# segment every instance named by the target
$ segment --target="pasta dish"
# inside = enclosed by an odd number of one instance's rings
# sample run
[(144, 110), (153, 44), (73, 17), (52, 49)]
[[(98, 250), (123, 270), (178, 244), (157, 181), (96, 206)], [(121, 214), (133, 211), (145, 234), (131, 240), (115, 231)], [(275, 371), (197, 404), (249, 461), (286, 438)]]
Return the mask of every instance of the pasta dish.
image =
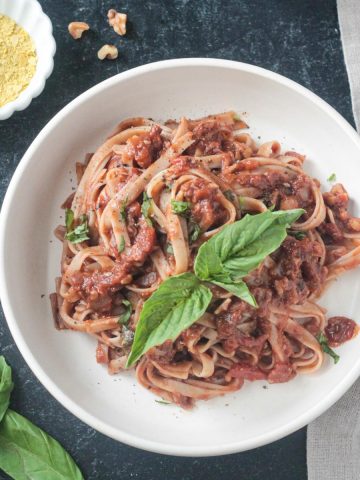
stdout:
[(322, 194), (319, 181), (304, 172), (305, 156), (294, 151), (282, 151), (277, 140), (259, 144), (247, 133), (247, 126), (233, 111), (196, 119), (169, 120), (163, 124), (142, 117), (123, 120), (94, 154), (88, 154), (84, 163), (76, 163), (78, 188), (64, 203), (67, 225), (56, 228), (56, 235), (63, 243), (60, 277), (56, 279), (56, 292), (50, 296), (57, 327), (87, 333), (97, 339), (96, 361), (107, 365), (110, 375), (134, 367), (138, 383), (165, 400), (189, 409), (197, 399), (208, 399), (241, 389), (245, 381), (265, 380), (271, 383), (287, 382), (297, 375), (318, 371), (327, 353), (336, 362), (340, 359), (333, 349), (356, 335), (358, 328), (353, 320), (340, 316), (329, 318), (317, 300), (332, 280), (360, 263), (360, 220), (348, 213), (349, 195), (333, 174), (328, 180), (330, 190)]

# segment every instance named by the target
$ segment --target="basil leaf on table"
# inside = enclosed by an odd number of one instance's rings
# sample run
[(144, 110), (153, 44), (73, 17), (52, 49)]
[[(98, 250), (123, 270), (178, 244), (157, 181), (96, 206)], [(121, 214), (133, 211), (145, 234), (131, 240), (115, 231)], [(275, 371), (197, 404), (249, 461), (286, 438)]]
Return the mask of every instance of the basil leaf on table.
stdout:
[(0, 355), (0, 423), (8, 408), (10, 399), (10, 395), (13, 388), (12, 375), (11, 367), (7, 364), (4, 357)]
[(131, 352), (127, 362), (127, 367), (132, 365), (146, 352), (151, 348), (161, 344), (168, 340), (175, 340), (181, 332), (189, 327), (204, 314), (211, 300), (212, 296), (211, 291), (198, 280), (194, 274), (190, 273), (185, 273), (171, 277), (164, 281), (154, 293), (144, 303), (136, 330)]
[(200, 247), (195, 262), (195, 273), (200, 279), (210, 281), (215, 280), (224, 281), (220, 278), (227, 274), (235, 282), (249, 273), (253, 269), (257, 268), (264, 259), (278, 248), (286, 237), (286, 228), (305, 212), (301, 209), (272, 212), (268, 210), (256, 215), (247, 215), (242, 219), (225, 227), (217, 234)]
[(71, 457), (56, 440), (37, 427), (28, 420), (10, 409), (8, 409), (0, 425), (0, 468), (16, 480), (83, 480), (83, 476), (75, 463)]

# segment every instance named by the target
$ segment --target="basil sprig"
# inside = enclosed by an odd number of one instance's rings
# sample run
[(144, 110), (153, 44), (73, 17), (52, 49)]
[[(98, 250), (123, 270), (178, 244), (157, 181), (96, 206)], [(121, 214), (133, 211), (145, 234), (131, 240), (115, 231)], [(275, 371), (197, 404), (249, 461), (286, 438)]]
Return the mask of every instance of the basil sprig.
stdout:
[(83, 214), (80, 218), (80, 223), (73, 229), (74, 219), (74, 212), (70, 209), (66, 209), (65, 214), (65, 222), (66, 228), (67, 234), (66, 232), (65, 238), (74, 244), (83, 242), (84, 241), (89, 240), (89, 230), (87, 220), (87, 216)]
[(301, 209), (273, 212), (268, 210), (256, 215), (247, 215), (239, 221), (227, 226), (201, 246), (196, 257), (194, 268), (196, 276), (202, 280), (217, 284), (255, 307), (256, 302), (242, 278), (258, 267), (265, 258), (279, 247), (287, 235), (286, 229), (305, 212)]
[(182, 331), (188, 328), (204, 314), (209, 305), (212, 298), (212, 294), (209, 288), (202, 281), (215, 284), (237, 296), (244, 301), (255, 307), (257, 306), (255, 300), (243, 279), (249, 272), (258, 267), (263, 260), (280, 246), (287, 234), (286, 229), (305, 212), (301, 209), (285, 211), (267, 212), (255, 215), (247, 215), (239, 221), (225, 227), (200, 247), (195, 261), (194, 274), (189, 272), (168, 278), (159, 287), (144, 303), (136, 329), (131, 351), (127, 361), (127, 367), (131, 366), (145, 353), (151, 348), (178, 337)]
[(324, 353), (328, 354), (329, 356), (333, 358), (335, 365), (340, 360), (340, 356), (328, 345), (328, 340), (326, 336), (321, 332), (316, 337)]
[(154, 293), (144, 303), (136, 329), (131, 351), (127, 361), (127, 366), (131, 366), (147, 351), (154, 346), (162, 344), (167, 340), (174, 340), (179, 336), (181, 332), (189, 327), (199, 318), (204, 314), (211, 300), (212, 296), (211, 292), (208, 287), (202, 285), (199, 279), (193, 273), (184, 273), (179, 275), (171, 277), (164, 281)]
[(15, 480), (29, 479), (64, 480), (84, 480), (81, 472), (71, 457), (56, 440), (22, 416), (8, 408), (9, 401), (12, 388), (11, 369), (6, 363), (4, 357), (0, 356), (0, 468)]

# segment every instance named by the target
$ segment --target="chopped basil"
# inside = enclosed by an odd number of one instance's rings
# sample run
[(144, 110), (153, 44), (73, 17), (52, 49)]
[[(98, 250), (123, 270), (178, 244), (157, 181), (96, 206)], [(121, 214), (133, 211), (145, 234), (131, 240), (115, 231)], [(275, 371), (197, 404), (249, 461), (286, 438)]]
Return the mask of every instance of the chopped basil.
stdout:
[(162, 400), (157, 400), (156, 398), (155, 402), (163, 405), (173, 405), (171, 404), (173, 403), (169, 402)]
[(276, 206), (274, 203), (273, 206), (272, 204), (269, 208), (268, 206), (268, 210), (272, 212), (273, 211), (275, 210)]
[(334, 173), (332, 173), (327, 179), (328, 182), (335, 182), (336, 180), (336, 174)]
[(230, 190), (227, 190), (223, 192), (224, 196), (230, 201), (233, 202), (235, 201), (235, 197), (234, 193)]
[(123, 223), (126, 223), (126, 206), (127, 202), (126, 201), (122, 201), (120, 205), (119, 215), (120, 219)]
[(188, 225), (189, 233), (189, 241), (191, 245), (193, 243), (200, 237), (201, 233), (201, 229), (199, 225), (192, 219), (191, 218)]
[(65, 220), (66, 230), (68, 234), (72, 229), (72, 227), (74, 219), (74, 213), (72, 209), (67, 208), (65, 211)]
[(169, 242), (166, 246), (166, 252), (172, 255), (174, 255), (174, 251), (172, 246)]
[[(80, 221), (79, 225), (74, 228), (75, 229), (66, 232), (65, 238), (74, 244), (83, 242), (84, 241), (89, 240), (89, 230), (87, 221), (87, 217), (86, 215), (82, 215), (79, 220), (81, 220)], [(69, 224), (70, 225), (71, 214), (68, 213), (66, 220)], [(71, 225), (73, 225), (73, 220), (72, 218)]]
[(128, 322), (131, 316), (132, 311), (132, 307), (130, 302), (128, 300), (124, 299), (123, 301), (122, 299), (122, 303), (125, 307), (125, 311), (119, 316), (118, 323), (124, 325), (126, 325)]
[(337, 364), (340, 359), (340, 356), (336, 354), (328, 344), (328, 340), (326, 336), (321, 331), (316, 337), (324, 353), (326, 353), (333, 358), (334, 362), (334, 364)]
[(297, 239), (297, 240), (301, 240), (307, 237), (306, 233), (301, 231), (297, 231), (293, 232), (289, 232), (289, 236), (290, 235)]
[(121, 253), (124, 251), (125, 247), (125, 240), (123, 235), (121, 235), (120, 238), (118, 248), (118, 252)]
[(141, 208), (141, 211), (146, 221), (149, 226), (154, 226), (150, 217), (151, 209), (151, 203), (152, 201), (150, 197), (149, 198), (146, 192), (144, 192), (143, 195), (143, 200)]
[(185, 201), (181, 201), (171, 200), (172, 212), (178, 215), (186, 215), (189, 211), (191, 207), (191, 205), (190, 203)]
[(25, 418), (8, 407), (12, 388), (13, 387), (11, 369), (7, 364), (3, 356), (0, 356), (0, 467), (11, 479), (60, 479), (84, 480), (80, 471), (71, 457), (56, 440)]

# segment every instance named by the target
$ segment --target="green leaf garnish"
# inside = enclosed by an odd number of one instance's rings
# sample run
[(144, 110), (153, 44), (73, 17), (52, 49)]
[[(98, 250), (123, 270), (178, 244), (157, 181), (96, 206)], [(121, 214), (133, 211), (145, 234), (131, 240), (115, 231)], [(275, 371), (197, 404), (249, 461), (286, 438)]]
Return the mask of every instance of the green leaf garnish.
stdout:
[(122, 303), (125, 307), (125, 311), (119, 316), (118, 323), (124, 325), (126, 325), (128, 322), (131, 316), (132, 311), (132, 307), (131, 303), (128, 300), (124, 299), (123, 298)]
[(240, 220), (224, 228), (201, 246), (196, 257), (194, 267), (195, 273), (201, 280), (213, 282), (222, 282), (221, 286), (236, 295), (240, 298), (254, 306), (254, 299), (249, 297), (249, 292), (245, 290), (242, 284), (234, 292), (234, 286), (229, 286), (237, 283), (251, 271), (258, 267), (262, 261), (279, 247), (287, 235), (286, 229), (305, 212), (301, 209), (272, 212), (268, 210), (256, 215), (247, 215)]
[(184, 330), (188, 328), (204, 314), (211, 300), (212, 296), (211, 292), (206, 286), (202, 285), (198, 278), (192, 273), (185, 273), (170, 277), (162, 283), (159, 287), (144, 303), (136, 329), (131, 351), (127, 361), (127, 367), (132, 365), (145, 353), (151, 348), (161, 344), (168, 340), (175, 340), (180, 334)]
[(275, 210), (276, 206), (274, 203), (273, 206), (272, 204), (269, 208), (268, 206), (268, 210), (272, 212), (273, 211)]
[(125, 224), (126, 222), (126, 212), (127, 200), (126, 202), (125, 200), (121, 202), (119, 212), (119, 217), (121, 221)]
[(145, 191), (143, 194), (143, 200), (141, 208), (141, 211), (148, 225), (152, 227), (153, 225), (152, 221), (150, 217), (152, 200), (147, 194)]
[(324, 353), (326, 353), (333, 358), (334, 362), (334, 364), (337, 364), (340, 359), (340, 357), (328, 344), (328, 340), (326, 336), (325, 336), (323, 332), (320, 332), (316, 337)]
[(65, 211), (65, 224), (67, 233), (69, 233), (72, 229), (72, 227), (74, 219), (74, 213), (72, 209), (67, 208)]
[(189, 236), (189, 243), (191, 244), (193, 243), (200, 237), (201, 233), (201, 229), (199, 225), (192, 219), (191, 218), (188, 224)]
[(171, 202), (172, 212), (178, 215), (186, 215), (189, 211), (191, 207), (191, 203), (186, 201), (181, 201), (171, 200)]
[[(65, 238), (74, 244), (83, 242), (84, 241), (89, 240), (89, 230), (87, 220), (87, 215), (83, 215), (79, 218), (80, 222), (73, 230), (67, 231)], [(66, 217), (66, 222), (70, 224), (71, 214), (68, 214), (68, 217)], [(72, 226), (73, 224), (73, 219), (72, 217), (71, 224)]]
[(155, 402), (163, 405), (173, 405), (171, 404), (173, 403), (169, 402), (163, 400), (159, 400), (155, 399)]
[(121, 253), (124, 251), (125, 247), (125, 239), (123, 235), (121, 235), (120, 238), (118, 248), (118, 252)]
[(327, 179), (328, 182), (335, 182), (336, 180), (336, 174), (334, 173), (332, 173)]
[(10, 395), (13, 389), (12, 374), (11, 368), (6, 362), (4, 357), (0, 355), (0, 423), (8, 408), (10, 400)]

